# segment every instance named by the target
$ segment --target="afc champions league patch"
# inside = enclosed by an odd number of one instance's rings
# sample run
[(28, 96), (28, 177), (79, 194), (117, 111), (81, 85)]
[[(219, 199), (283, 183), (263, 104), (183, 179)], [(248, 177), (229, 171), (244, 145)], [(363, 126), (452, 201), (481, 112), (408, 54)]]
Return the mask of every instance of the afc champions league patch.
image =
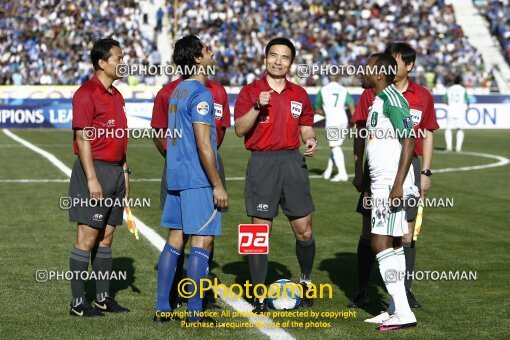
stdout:
[(207, 115), (209, 111), (209, 106), (207, 102), (203, 101), (197, 104), (197, 112), (201, 115)]
[(217, 120), (221, 120), (223, 113), (223, 108), (221, 104), (215, 103), (214, 102), (215, 119)]
[(291, 113), (293, 117), (293, 118), (297, 118), (301, 115), (302, 111), (302, 103), (300, 102), (295, 101), (291, 101)]
[(405, 128), (411, 128), (413, 127), (413, 123), (412, 122), (411, 117), (406, 117), (404, 118), (403, 119), (403, 124)]

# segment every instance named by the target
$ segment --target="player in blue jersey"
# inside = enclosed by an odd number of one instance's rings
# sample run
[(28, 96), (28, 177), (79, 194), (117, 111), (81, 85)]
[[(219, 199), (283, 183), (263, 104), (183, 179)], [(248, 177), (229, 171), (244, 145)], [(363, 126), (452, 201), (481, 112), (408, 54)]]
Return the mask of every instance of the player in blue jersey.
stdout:
[[(169, 297), (172, 286), (178, 259), (185, 245), (185, 240), (189, 235), (191, 245), (187, 268), (188, 278), (194, 281), (198, 287), (201, 279), (207, 278), (208, 270), (208, 262), (213, 243), (214, 236), (221, 235), (221, 209), (226, 208), (228, 204), (227, 194), (222, 183), (218, 170), (213, 96), (205, 86), (208, 68), (214, 64), (212, 51), (197, 36), (189, 35), (176, 42), (172, 60), (183, 72), (184, 81), (179, 84), (170, 97), (168, 127), (170, 131), (168, 140), (166, 157), (167, 161), (167, 193), (161, 225), (169, 229), (167, 242), (159, 258), (156, 313), (153, 321), (163, 322), (178, 318), (166, 312), (171, 312)], [(187, 322), (217, 323), (213, 319), (199, 315), (202, 310), (202, 299), (198, 290), (195, 295), (189, 298)]]

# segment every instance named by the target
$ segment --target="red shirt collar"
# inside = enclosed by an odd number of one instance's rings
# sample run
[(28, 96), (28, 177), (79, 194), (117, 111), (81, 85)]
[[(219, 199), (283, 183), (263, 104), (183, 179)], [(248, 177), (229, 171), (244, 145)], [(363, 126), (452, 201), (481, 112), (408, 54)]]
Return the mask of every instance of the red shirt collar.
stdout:
[[(270, 90), (272, 89), (268, 83), (267, 78), (267, 73), (262, 77), (261, 81), (262, 80), (264, 87), (263, 91), (264, 90)], [(287, 89), (291, 89), (291, 87), (292, 83), (287, 79), (286, 80), (285, 85), (281, 92), (282, 92)]]
[(404, 93), (408, 91), (414, 94), (415, 92), (416, 94), (416, 84), (414, 82), (413, 83), (409, 77), (408, 80), (408, 86), (406, 90), (405, 89)]
[(115, 87), (112, 84), (112, 92), (110, 93), (105, 87), (99, 79), (97, 75), (98, 74), (94, 74), (92, 78), (90, 79), (93, 84), (97, 87), (99, 88), (102, 93), (115, 94), (116, 90), (117, 91)]

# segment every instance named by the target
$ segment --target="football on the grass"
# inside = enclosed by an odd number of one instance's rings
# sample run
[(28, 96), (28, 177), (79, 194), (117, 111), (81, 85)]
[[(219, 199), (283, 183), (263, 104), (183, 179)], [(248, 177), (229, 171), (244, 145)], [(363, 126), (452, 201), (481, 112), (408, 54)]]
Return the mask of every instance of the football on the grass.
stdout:
[(294, 309), (299, 307), (301, 299), (300, 294), (299, 284), (296, 284), (291, 281), (287, 279), (280, 279), (275, 282), (269, 286), (268, 293), (268, 304), (269, 308), (279, 310), (289, 310)]

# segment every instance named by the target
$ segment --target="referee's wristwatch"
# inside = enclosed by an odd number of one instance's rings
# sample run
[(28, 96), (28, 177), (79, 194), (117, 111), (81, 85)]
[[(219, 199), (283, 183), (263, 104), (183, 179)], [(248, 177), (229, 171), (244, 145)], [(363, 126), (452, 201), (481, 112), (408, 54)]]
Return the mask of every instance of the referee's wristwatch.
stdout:
[(429, 169), (424, 169), (426, 170), (422, 170), (420, 173), (428, 177), (430, 177), (432, 175), (432, 171)]
[(262, 110), (261, 109), (261, 106), (258, 100), (257, 101), (253, 106), (254, 109), (258, 111)]
[(131, 174), (131, 169), (129, 168), (125, 169), (123, 169), (123, 173), (126, 174)]

